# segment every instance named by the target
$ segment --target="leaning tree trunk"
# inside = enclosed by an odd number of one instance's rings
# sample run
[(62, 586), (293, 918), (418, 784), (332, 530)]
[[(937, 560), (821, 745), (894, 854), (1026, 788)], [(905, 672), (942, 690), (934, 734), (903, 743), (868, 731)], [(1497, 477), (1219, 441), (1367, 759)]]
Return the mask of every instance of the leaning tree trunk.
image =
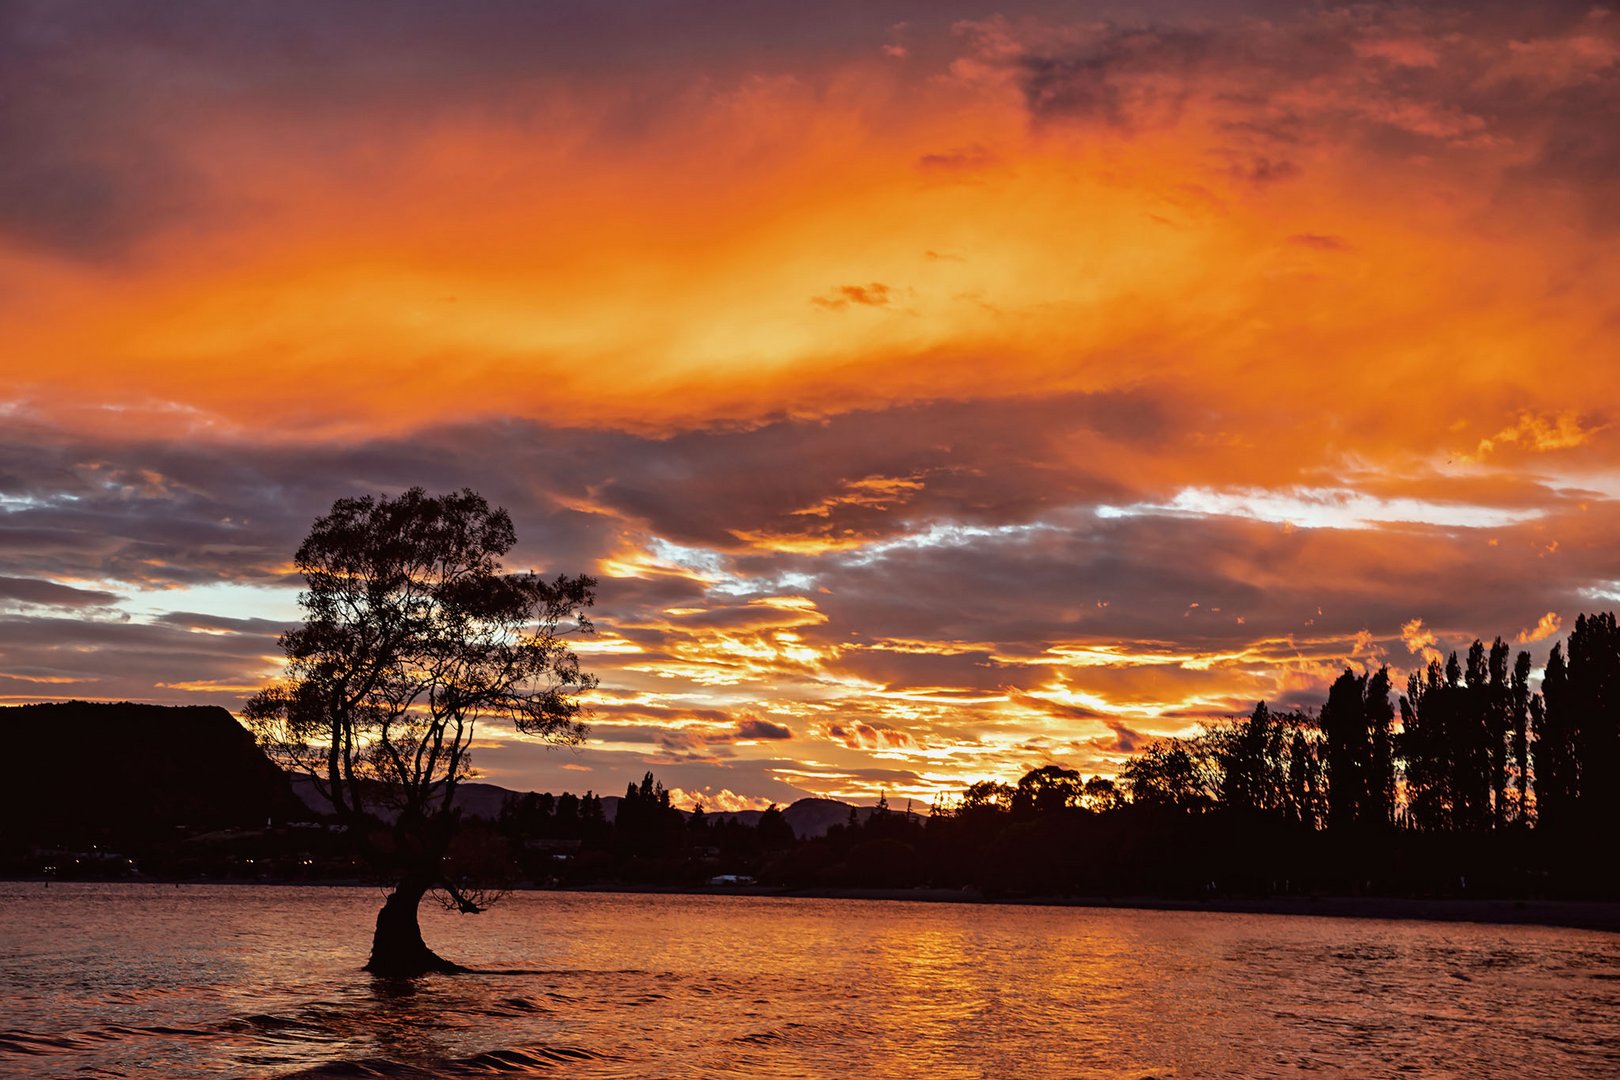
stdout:
[(432, 885), (428, 877), (406, 876), (388, 896), (377, 918), (371, 955), (365, 970), (377, 975), (392, 977), (412, 977), (435, 972), (455, 972), (463, 969), (439, 956), (426, 946), (422, 938), (418, 921), (418, 905)]

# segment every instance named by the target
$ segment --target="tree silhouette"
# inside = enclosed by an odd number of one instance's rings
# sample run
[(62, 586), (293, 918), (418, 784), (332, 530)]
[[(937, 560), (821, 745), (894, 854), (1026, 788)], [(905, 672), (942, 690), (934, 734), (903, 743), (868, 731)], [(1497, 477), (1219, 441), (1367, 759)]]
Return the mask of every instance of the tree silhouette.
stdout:
[(1012, 810), (1015, 817), (1024, 818), (1057, 812), (1079, 803), (1083, 790), (1080, 773), (1052, 763), (1029, 771), (1020, 779), (1012, 798)]
[(1620, 824), (1620, 631), (1613, 612), (1580, 616), (1568, 640), (1570, 703), (1576, 713), (1574, 747), (1579, 763), (1578, 813), (1582, 824), (1593, 829), (1609, 830)]
[(1245, 812), (1267, 814), (1315, 828), (1322, 809), (1317, 805), (1323, 784), (1315, 743), (1321, 740), (1315, 719), (1299, 712), (1276, 713), (1261, 701), (1245, 720), (1212, 725), (1206, 730), (1221, 778), (1219, 803), (1222, 807)]
[(1393, 725), (1395, 710), (1390, 698), (1391, 679), (1386, 665), (1369, 677), (1364, 695), (1364, 714), (1368, 728), (1369, 756), (1364, 775), (1361, 815), (1363, 822), (1370, 825), (1389, 826), (1395, 821), (1397, 796)]
[(1569, 671), (1561, 644), (1553, 647), (1546, 666), (1542, 684), (1541, 707), (1532, 702), (1532, 728), (1535, 738), (1533, 755), (1538, 826), (1552, 829), (1563, 828), (1574, 821), (1580, 789), (1579, 755), (1579, 706), (1573, 699)]
[(1101, 776), (1093, 776), (1085, 782), (1082, 791), (1081, 803), (1086, 809), (1098, 812), (1104, 812), (1120, 808), (1125, 804), (1125, 796), (1112, 779)]
[(1511, 742), (1512, 770), (1515, 792), (1513, 819), (1516, 824), (1528, 824), (1530, 820), (1530, 789), (1529, 728), (1532, 701), (1539, 703), (1539, 698), (1532, 698), (1529, 682), (1531, 667), (1531, 657), (1528, 651), (1521, 651), (1517, 654), (1510, 684), (1509, 727)]
[[(957, 811), (958, 815), (979, 812), (993, 812), (1009, 809), (1015, 794), (1014, 789), (1009, 785), (995, 781), (987, 780), (974, 783), (967, 788)], [(853, 824), (853, 808), (851, 824)]]
[(613, 830), (617, 846), (623, 853), (645, 857), (653, 855), (666, 847), (683, 832), (683, 823), (680, 813), (672, 808), (669, 794), (664, 785), (648, 770), (639, 785), (630, 783), (618, 807)]
[(1223, 740), (1219, 754), (1223, 774), (1222, 801), (1226, 806), (1247, 811), (1268, 811), (1276, 809), (1282, 804), (1284, 786), (1280, 763), (1271, 751), (1278, 727), (1264, 701), (1257, 703), (1248, 719)]
[(1472, 827), (1469, 778), (1476, 736), (1469, 712), (1471, 702), (1456, 652), (1451, 654), (1443, 670), (1438, 660), (1432, 660), (1421, 677), (1416, 671), (1409, 676), (1407, 694), (1401, 698), (1402, 731), (1397, 745), (1405, 764), (1409, 821), (1419, 829), (1438, 831)]
[(1285, 812), (1288, 818), (1313, 829), (1320, 825), (1324, 812), (1322, 796), (1322, 776), (1319, 753), (1307, 737), (1302, 725), (1296, 728), (1290, 743)]
[(781, 848), (791, 846), (795, 839), (795, 835), (782, 812), (781, 808), (773, 802), (761, 816), (755, 828), (761, 845), (768, 848)]
[(1320, 724), (1325, 742), (1329, 826), (1339, 828), (1354, 825), (1384, 825), (1394, 820), (1394, 777), (1391, 727), (1394, 712), (1389, 702), (1390, 682), (1387, 668), (1357, 675), (1347, 668), (1330, 687), (1328, 698), (1321, 711)]
[(483, 903), (448, 874), (445, 861), (460, 818), (453, 803), (458, 784), (471, 775), (471, 746), (480, 720), (506, 720), (522, 733), (552, 742), (576, 743), (583, 738), (577, 694), (595, 685), (559, 635), (591, 628), (583, 612), (594, 600), (592, 578), (503, 573), (499, 561), (516, 542), (510, 517), (470, 490), (434, 497), (415, 487), (396, 498), (342, 498), (313, 527), (294, 557), (308, 587), (300, 596), (305, 622), (279, 639), (287, 659), (286, 678), (253, 697), (245, 713), (262, 746), (285, 767), (308, 774), (336, 813), (362, 835), (376, 835), (369, 857), (396, 882), (377, 919), (368, 971), (391, 976), (457, 969), (423, 944), (416, 911), (424, 894), (439, 888), (461, 912), (477, 912)]
[(1454, 811), (1459, 828), (1488, 829), (1493, 822), (1492, 801), (1492, 703), (1485, 649), (1481, 640), (1476, 639), (1469, 648), (1466, 665), (1466, 681), (1459, 711), (1453, 717), (1453, 759), (1456, 772), (1454, 787), (1457, 803)]
[(1134, 803), (1186, 811), (1200, 811), (1209, 809), (1216, 804), (1205, 769), (1209, 763), (1199, 760), (1204, 756), (1182, 739), (1164, 739), (1157, 741), (1126, 763), (1120, 773)]
[(1513, 690), (1509, 679), (1508, 666), (1509, 648), (1498, 636), (1491, 646), (1487, 665), (1486, 708), (1486, 731), (1488, 743), (1488, 773), (1492, 812), (1492, 828), (1505, 828), (1509, 820), (1510, 748), (1509, 738), (1512, 730)]
[(1554, 646), (1543, 682), (1544, 707), (1536, 735), (1535, 757), (1536, 799), (1541, 823), (1558, 828), (1577, 826), (1608, 830), (1620, 824), (1620, 700), (1620, 633), (1613, 612), (1579, 616), (1567, 642), (1567, 653)]

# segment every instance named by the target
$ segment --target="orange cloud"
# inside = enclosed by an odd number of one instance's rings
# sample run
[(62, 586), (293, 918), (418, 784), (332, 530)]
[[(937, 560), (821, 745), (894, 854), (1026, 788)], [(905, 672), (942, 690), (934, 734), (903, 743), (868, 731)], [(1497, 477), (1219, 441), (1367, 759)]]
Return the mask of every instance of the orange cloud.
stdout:
[(711, 788), (693, 789), (671, 788), (669, 792), (671, 804), (677, 807), (690, 810), (700, 806), (707, 812), (723, 812), (757, 811), (768, 809), (773, 801), (765, 798), (738, 794), (726, 788)]
[(1555, 612), (1549, 611), (1540, 618), (1535, 626), (1529, 629), (1520, 631), (1517, 637), (1519, 643), (1529, 643), (1544, 640), (1560, 632), (1561, 626), (1560, 616)]
[(1439, 661), (1442, 657), (1437, 647), (1438, 639), (1434, 632), (1424, 627), (1422, 618), (1415, 618), (1401, 626), (1401, 640), (1410, 652), (1421, 657), (1426, 664)]
[(823, 730), (824, 736), (851, 749), (891, 749), (916, 745), (913, 736), (904, 731), (885, 725), (868, 723), (857, 720), (849, 722), (836, 722), (826, 725)]
[(1584, 427), (1578, 417), (1565, 413), (1550, 416), (1525, 413), (1520, 416), (1515, 424), (1502, 429), (1491, 437), (1480, 440), (1476, 453), (1482, 456), (1509, 445), (1540, 453), (1577, 447), (1589, 442), (1599, 428)]
[(868, 285), (843, 285), (829, 295), (812, 297), (812, 304), (831, 310), (842, 309), (852, 304), (864, 306), (879, 307), (888, 305), (893, 297), (890, 287), (880, 282), (874, 282)]
[[(1219, 33), (1170, 28), (979, 27), (953, 46), (994, 78), (902, 71), (873, 57), (814, 58), (775, 74), (663, 74), (637, 88), (662, 100), (641, 125), (627, 124), (593, 88), (556, 79), (524, 86), (512, 112), (443, 112), (411, 126), (388, 123), (363, 108), (286, 114), (247, 102), (218, 112), (199, 105), (169, 151), (217, 197), (194, 205), (187, 228), (147, 236), (137, 266), (66, 265), (14, 250), (0, 264), (14, 306), (1, 314), (31, 408), (81, 423), (116, 401), (128, 426), (293, 435), (398, 429), (496, 410), (555, 420), (670, 426), (701, 418), (749, 421), (780, 410), (826, 412), (920, 396), (980, 397), (1163, 382), (1245, 424), (1265, 409), (1233, 375), (1263, 365), (1266, 385), (1304, 411), (1329, 402), (1332, 383), (1283, 359), (1312, 354), (1315, 371), (1351, 371), (1375, 353), (1391, 385), (1425, 373), (1437, 355), (1469, 355), (1450, 396), (1499, 395), (1502, 374), (1546, 355), (1582, 354), (1615, 281), (1600, 238), (1549, 228), (1578, 212), (1576, 192), (1545, 194), (1535, 218), (1499, 215), (1481, 232), (1492, 187), (1474, 176), (1510, 177), (1539, 132), (1503, 134), (1459, 96), (1481, 76), (1512, 81), (1539, 41), (1601, 70), (1610, 27), (1510, 44), (1479, 25), (1481, 60), (1420, 31), (1394, 38), (1382, 27), (1314, 25), (1306, 18), (1269, 27), (1250, 56)], [(1291, 43), (1325, 31), (1345, 34), (1366, 57), (1397, 57), (1429, 81), (1409, 91), (1365, 64), (1297, 71), (1287, 58)], [(1409, 397), (1353, 409), (1360, 439), (1422, 453), (1427, 404)], [(1328, 132), (1327, 113), (1351, 102), (1357, 123), (1437, 143), (1418, 188), (1399, 154)], [(989, 157), (1010, 164), (963, 186), (924, 182), (911, 163)], [(1288, 115), (1315, 129), (1309, 162), (1279, 159)], [(1570, 404), (1550, 383), (1531, 389), (1533, 415), (1557, 415)], [(864, 309), (878, 321), (823, 319), (804, 296)], [(1590, 267), (1585, 275), (1549, 285), (1566, 260)], [(1342, 266), (1291, 261), (1332, 249)]]

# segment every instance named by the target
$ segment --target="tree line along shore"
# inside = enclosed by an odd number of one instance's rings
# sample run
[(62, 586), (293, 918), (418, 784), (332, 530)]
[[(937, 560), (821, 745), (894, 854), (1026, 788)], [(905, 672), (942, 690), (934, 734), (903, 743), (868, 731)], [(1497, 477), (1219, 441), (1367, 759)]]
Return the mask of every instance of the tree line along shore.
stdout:
[[(1428, 664), (1395, 696), (1387, 669), (1341, 674), (1319, 711), (1275, 711), (1262, 702), (1247, 716), (1209, 724), (1193, 736), (1156, 740), (1127, 761), (1117, 777), (1089, 777), (1055, 763), (1031, 769), (1015, 785), (987, 779), (926, 807), (854, 807), (823, 799), (741, 815), (678, 810), (651, 772), (617, 796), (511, 793), (486, 817), (463, 816), (447, 857), (460, 878), (499, 886), (705, 888), (716, 882), (782, 890), (931, 890), (988, 899), (1149, 896), (1179, 901), (1301, 896), (1588, 901), (1620, 899), (1614, 840), (1620, 784), (1615, 781), (1620, 695), (1620, 636), (1612, 613), (1579, 617), (1567, 641), (1553, 645), (1539, 689), (1532, 692), (1527, 651), (1512, 660), (1501, 639)], [(12, 744), (28, 760), (50, 760), (62, 727), (80, 732), (77, 786), (38, 771), (13, 788), (0, 870), (15, 876), (307, 881), (365, 880), (373, 871), (367, 844), (386, 843), (387, 822), (377, 819), (370, 838), (309, 811), (243, 730), (222, 710), (76, 704), (9, 708)]]

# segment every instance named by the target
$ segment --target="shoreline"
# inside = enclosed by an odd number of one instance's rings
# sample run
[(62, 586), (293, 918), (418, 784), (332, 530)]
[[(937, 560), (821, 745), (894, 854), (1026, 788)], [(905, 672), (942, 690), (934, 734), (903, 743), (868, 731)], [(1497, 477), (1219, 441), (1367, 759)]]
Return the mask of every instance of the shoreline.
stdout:
[[(675, 886), (614, 884), (555, 887), (513, 887), (510, 892), (541, 893), (710, 896), (1087, 908), (1091, 909), (1272, 915), (1538, 926), (1620, 934), (1620, 900), (1588, 900), (1320, 895), (1239, 897), (1225, 896), (1195, 899), (1145, 895), (986, 897), (971, 889), (909, 888), (788, 888), (765, 886)], [(387, 890), (385, 883), (352, 879), (316, 880), (170, 879), (155, 878), (69, 881), (60, 879), (7, 877), (5, 883), (49, 885), (113, 884), (361, 888)]]
[(1042, 896), (986, 898), (967, 890), (914, 888), (910, 889), (834, 888), (795, 889), (752, 887), (579, 886), (556, 890), (575, 893), (598, 892), (645, 894), (749, 896), (787, 898), (898, 901), (904, 902), (1088, 908), (1092, 909), (1275, 915), (1536, 926), (1620, 933), (1620, 901), (1431, 897), (1330, 896), (1217, 897), (1198, 899), (1136, 895), (1120, 896)]

